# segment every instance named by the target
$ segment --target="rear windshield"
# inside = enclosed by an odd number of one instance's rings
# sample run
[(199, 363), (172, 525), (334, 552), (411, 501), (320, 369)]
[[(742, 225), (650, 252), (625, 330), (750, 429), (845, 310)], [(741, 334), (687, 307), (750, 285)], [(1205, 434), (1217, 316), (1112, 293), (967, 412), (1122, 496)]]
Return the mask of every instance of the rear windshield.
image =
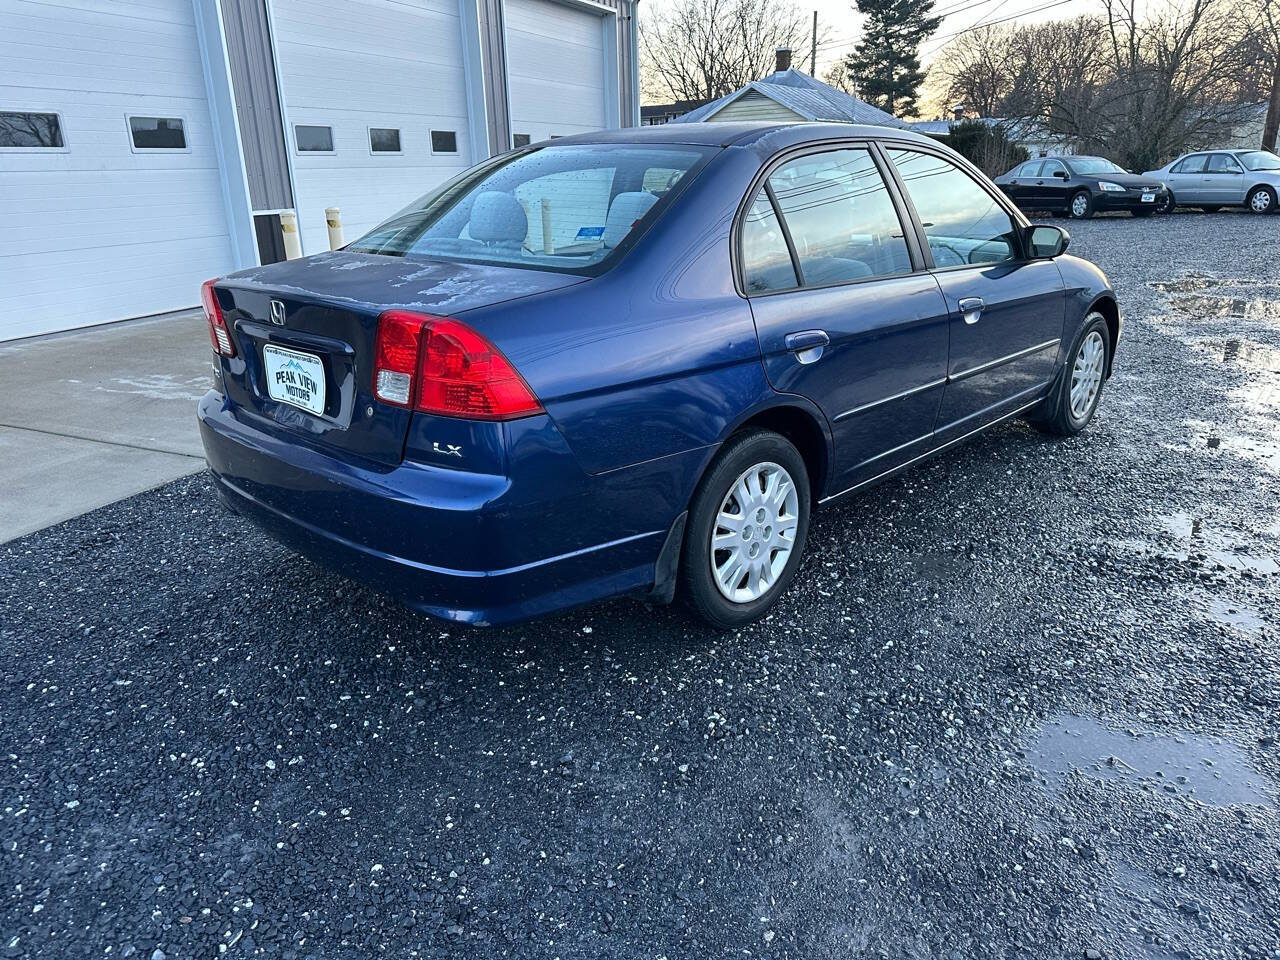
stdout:
[(687, 145), (589, 144), (554, 146), (508, 155), (471, 169), (411, 205), (346, 248), (358, 252), (439, 260), (486, 263), (593, 275), (608, 267), (606, 261), (627, 249), (715, 150)]
[(1253, 171), (1271, 171), (1280, 170), (1280, 157), (1268, 151), (1251, 151), (1251, 152), (1236, 154), (1247, 169)]

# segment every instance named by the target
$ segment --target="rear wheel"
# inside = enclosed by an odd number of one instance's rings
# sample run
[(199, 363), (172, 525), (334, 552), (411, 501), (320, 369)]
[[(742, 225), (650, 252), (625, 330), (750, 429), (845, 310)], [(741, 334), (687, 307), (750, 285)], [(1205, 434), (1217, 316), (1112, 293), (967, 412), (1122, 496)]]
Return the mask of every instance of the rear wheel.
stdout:
[(1164, 196), (1157, 200), (1156, 212), (1163, 214), (1172, 213), (1176, 207), (1176, 200), (1172, 192), (1168, 191)]
[(1088, 425), (1095, 413), (1105, 384), (1108, 359), (1111, 351), (1110, 334), (1104, 316), (1094, 311), (1086, 319), (1084, 328), (1073, 346), (1062, 375), (1063, 379), (1056, 392), (1048, 398), (1047, 406), (1027, 419), (1035, 428), (1052, 435), (1071, 436), (1079, 433)]
[(737, 628), (760, 618), (773, 606), (792, 581), (805, 545), (811, 505), (808, 473), (802, 456), (787, 439), (771, 431), (753, 430), (731, 437), (707, 473), (693, 498), (682, 551), (680, 586), (684, 601), (704, 620), (718, 629)]
[(1079, 190), (1071, 197), (1068, 207), (1069, 215), (1075, 219), (1087, 219), (1092, 217), (1094, 212), (1094, 205), (1090, 193), (1086, 190)]
[(1275, 211), (1277, 207), (1277, 201), (1275, 193), (1269, 187), (1260, 185), (1252, 189), (1246, 199), (1246, 206), (1252, 213), (1265, 214)]

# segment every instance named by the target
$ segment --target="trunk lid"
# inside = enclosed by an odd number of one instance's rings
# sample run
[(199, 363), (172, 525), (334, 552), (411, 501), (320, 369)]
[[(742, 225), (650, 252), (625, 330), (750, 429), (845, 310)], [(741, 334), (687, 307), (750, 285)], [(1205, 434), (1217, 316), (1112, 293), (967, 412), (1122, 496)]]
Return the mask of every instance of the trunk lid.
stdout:
[(377, 400), (372, 393), (372, 372), (378, 316), (390, 307), (445, 316), (579, 283), (583, 277), (510, 267), (417, 260), (339, 251), (235, 273), (216, 282), (215, 288), (236, 348), (236, 357), (221, 359), (225, 392), (238, 417), (261, 426), (293, 433), (318, 446), (340, 450), (388, 465), (401, 463), (412, 412)]

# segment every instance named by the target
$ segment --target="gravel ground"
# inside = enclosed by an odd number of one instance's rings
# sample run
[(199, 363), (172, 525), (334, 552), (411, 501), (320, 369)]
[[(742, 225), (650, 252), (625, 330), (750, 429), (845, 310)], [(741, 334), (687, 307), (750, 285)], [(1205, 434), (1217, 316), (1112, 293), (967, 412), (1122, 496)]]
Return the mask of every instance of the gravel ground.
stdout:
[(621, 600), (514, 630), (477, 631), (439, 625), (292, 556), (222, 511), (199, 475), (0, 547), (4, 742), (0, 753), (0, 952), (23, 957), (553, 957), (1056, 958), (1280, 957), (1280, 517), (1280, 218), (1184, 213), (1147, 222), (1118, 217), (1071, 225), (1075, 251), (1098, 261), (1117, 285), (1128, 326), (1095, 426), (1075, 441), (1053, 442), (1011, 425), (819, 515), (797, 587), (769, 620), (733, 635), (706, 634), (674, 611)]

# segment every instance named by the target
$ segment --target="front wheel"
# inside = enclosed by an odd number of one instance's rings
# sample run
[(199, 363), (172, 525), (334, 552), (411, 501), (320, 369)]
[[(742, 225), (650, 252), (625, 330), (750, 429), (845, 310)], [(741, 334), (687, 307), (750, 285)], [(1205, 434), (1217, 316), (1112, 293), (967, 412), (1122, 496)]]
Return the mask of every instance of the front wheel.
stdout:
[(1092, 217), (1094, 212), (1094, 205), (1090, 193), (1086, 190), (1080, 190), (1073, 195), (1069, 203), (1068, 210), (1070, 217), (1074, 219), (1087, 219)]
[(1252, 189), (1246, 199), (1246, 206), (1251, 212), (1259, 214), (1267, 214), (1273, 212), (1277, 206), (1277, 200), (1275, 194), (1269, 187), (1259, 186)]
[(739, 628), (761, 617), (775, 604), (793, 579), (804, 548), (811, 509), (809, 480), (805, 462), (795, 447), (781, 435), (767, 430), (752, 430), (730, 438), (704, 477), (692, 502), (682, 552), (679, 586), (684, 600), (704, 621), (719, 629)]
[(1084, 430), (1095, 414), (1106, 378), (1106, 371), (1112, 346), (1105, 318), (1097, 311), (1088, 315), (1083, 329), (1072, 348), (1058, 388), (1046, 401), (1047, 406), (1027, 419), (1035, 428), (1043, 432), (1060, 436), (1072, 436)]

